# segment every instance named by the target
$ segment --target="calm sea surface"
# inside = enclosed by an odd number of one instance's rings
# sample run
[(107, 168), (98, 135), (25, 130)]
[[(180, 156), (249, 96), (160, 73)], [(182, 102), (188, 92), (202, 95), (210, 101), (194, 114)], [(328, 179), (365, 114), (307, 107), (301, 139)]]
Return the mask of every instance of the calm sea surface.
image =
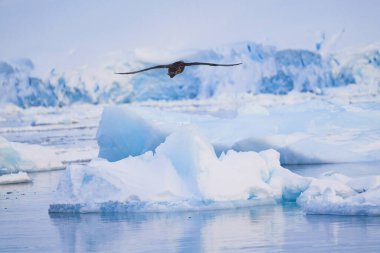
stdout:
[[(48, 208), (52, 194), (63, 171), (40, 173), (30, 173), (34, 183), (0, 186), (0, 252), (362, 252), (380, 252), (380, 217), (312, 215), (305, 215), (296, 204), (260, 206), (235, 210), (165, 213), (125, 214), (48, 214)], [(292, 166), (292, 170), (306, 174), (313, 174), (316, 168), (319, 172), (327, 171), (336, 165), (314, 166)], [(363, 164), (362, 167), (368, 167), (367, 175), (374, 165)]]

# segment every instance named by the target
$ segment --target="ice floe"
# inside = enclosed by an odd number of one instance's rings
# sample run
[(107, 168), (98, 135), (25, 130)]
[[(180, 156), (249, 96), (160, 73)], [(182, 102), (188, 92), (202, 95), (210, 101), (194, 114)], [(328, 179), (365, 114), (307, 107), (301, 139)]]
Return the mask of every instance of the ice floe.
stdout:
[(11, 184), (23, 183), (27, 183), (32, 181), (31, 179), (26, 172), (17, 172), (19, 173), (14, 173), (2, 175), (0, 175), (0, 185)]
[(380, 215), (380, 176), (368, 176), (352, 178), (336, 173), (329, 173), (318, 179), (313, 179), (310, 185), (300, 196), (297, 200), (297, 203), (301, 205), (307, 214), (325, 214), (348, 215)]
[(3, 174), (21, 171), (26, 172), (45, 171), (50, 170), (61, 169), (65, 168), (65, 167), (55, 153), (49, 148), (38, 145), (27, 144), (23, 143), (9, 142), (4, 138), (0, 137), (0, 164), (1, 174)]
[[(218, 155), (230, 149), (237, 151), (260, 151), (273, 148), (281, 153), (281, 164), (307, 164), (374, 161), (379, 160), (380, 154), (380, 134), (378, 128), (380, 124), (380, 110), (376, 107), (376, 103), (364, 103), (352, 104), (339, 101), (330, 101), (309, 99), (304, 101), (277, 105), (263, 106), (253, 101), (247, 101), (247, 104), (240, 104), (224, 112), (220, 106), (218, 111), (203, 111), (199, 108), (193, 111), (184, 108), (180, 111), (172, 111), (179, 105), (173, 105), (173, 109), (168, 105), (164, 108), (156, 108), (137, 106), (115, 106), (106, 107), (103, 113), (98, 130), (97, 137), (99, 148), (99, 157), (114, 161), (133, 155), (139, 155), (149, 150), (153, 151), (170, 134), (187, 125), (196, 125), (205, 137), (210, 141)], [(219, 106), (211, 105), (215, 109)]]

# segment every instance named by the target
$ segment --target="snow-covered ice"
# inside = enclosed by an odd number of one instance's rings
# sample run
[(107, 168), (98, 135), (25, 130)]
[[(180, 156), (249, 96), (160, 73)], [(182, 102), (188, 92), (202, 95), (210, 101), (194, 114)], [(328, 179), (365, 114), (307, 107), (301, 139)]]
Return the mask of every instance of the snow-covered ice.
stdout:
[(280, 163), (292, 163), (296, 164), (334, 162), (375, 161), (380, 157), (379, 134), (380, 116), (377, 100), (356, 98), (345, 94), (343, 88), (330, 97), (296, 93), (281, 97), (270, 95), (247, 96), (239, 99), (235, 97), (206, 100), (174, 102), (151, 102), (105, 107), (99, 125), (97, 136), (99, 147), (99, 157), (86, 165), (71, 165), (62, 178), (50, 208), (50, 212), (134, 212), (217, 209), (296, 201), (308, 214), (379, 215), (378, 176), (357, 177), (351, 178), (331, 172), (317, 178), (300, 176), (282, 167)]
[(309, 214), (370, 215), (380, 215), (380, 176), (365, 176), (353, 178), (332, 172), (326, 173), (317, 178), (300, 176), (280, 166), (279, 153), (274, 150), (267, 150), (259, 152), (250, 151), (240, 152), (230, 150), (217, 157), (212, 145), (196, 128), (188, 126), (171, 134), (156, 149), (137, 156), (132, 156), (113, 162), (101, 158), (94, 160), (89, 165), (71, 165), (61, 179), (53, 202), (50, 206), (50, 212), (138, 212), (216, 209), (225, 208), (234, 208), (266, 204), (276, 204), (294, 200)]
[(9, 104), (1, 108), (0, 115), (5, 119), (0, 124), (0, 136), (7, 138), (13, 142), (22, 142), (26, 144), (41, 145), (46, 149), (49, 149), (49, 153), (55, 153), (54, 159), (65, 164), (75, 162), (79, 162), (88, 161), (96, 157), (98, 152), (98, 147), (95, 140), (95, 135), (99, 120), (102, 110), (102, 106), (97, 106), (86, 104), (81, 104), (59, 108), (45, 107), (33, 107), (26, 109), (22, 109), (13, 105)]
[(173, 53), (172, 59), (179, 60), (215, 62), (242, 62), (244, 64), (233, 68), (213, 68), (207, 67), (199, 68), (195, 67), (186, 69), (184, 73), (172, 79), (168, 79), (164, 70), (155, 70), (134, 76), (115, 75), (114, 72), (138, 69), (169, 61), (165, 58), (149, 57), (149, 53), (129, 53), (121, 60), (114, 59), (103, 66), (76, 70), (69, 73), (61, 73), (55, 68), (46, 77), (37, 77), (33, 75), (34, 64), (30, 59), (14, 62), (6, 62), (0, 61), (0, 81), (3, 91), (0, 95), (0, 105), (6, 103), (12, 103), (24, 108), (38, 106), (61, 106), (79, 103), (121, 103), (137, 101), (158, 100), (177, 100), (215, 97), (227, 94), (249, 93), (254, 94), (288, 94), (295, 91), (319, 94), (324, 94), (329, 87), (342, 87), (353, 84), (360, 87), (362, 93), (369, 95), (378, 95), (380, 85), (379, 64), (379, 43), (361, 49), (331, 54), (323, 52), (299, 49), (285, 49), (281, 50), (269, 45), (263, 45), (251, 42), (243, 42), (205, 50), (189, 50)]
[(38, 145), (34, 145), (22, 143), (10, 142), (4, 138), (0, 137), (0, 169), (2, 174), (21, 171), (26, 172), (44, 171), (48, 170), (61, 169), (65, 168), (65, 167), (55, 153), (49, 148)]
[(149, 54), (142, 57), (132, 53), (123, 60), (107, 63), (105, 69), (90, 70), (65, 73), (54, 70), (45, 78), (33, 76), (33, 63), (26, 59), (12, 63), (0, 62), (0, 78), (4, 91), (0, 96), (0, 135), (10, 140), (0, 138), (0, 173), (48, 170), (62, 168), (69, 163), (50, 208), (51, 212), (72, 212), (103, 211), (108, 212), (193, 210), (235, 207), (295, 201), (308, 213), (370, 215), (379, 215), (379, 176), (349, 177), (332, 172), (319, 177), (303, 177), (281, 167), (292, 164), (317, 164), (380, 161), (379, 44), (360, 49), (331, 54), (321, 50), (283, 49), (247, 42), (216, 48), (177, 52), (178, 59), (219, 62), (244, 62), (236, 68), (190, 68), (174, 79), (169, 79), (158, 70), (134, 76), (120, 76), (112, 74), (120, 70), (146, 67), (161, 59), (149, 60)]
[(351, 178), (337, 173), (327, 173), (321, 178), (317, 179), (313, 179), (309, 187), (301, 195), (297, 200), (297, 203), (303, 207), (306, 213), (313, 214), (325, 214), (348, 215), (380, 215), (380, 176), (368, 176), (355, 178)]
[[(217, 154), (232, 149), (238, 151), (260, 151), (273, 148), (281, 153), (281, 164), (302, 164), (377, 161), (380, 156), (380, 111), (376, 103), (362, 103), (352, 104), (348, 101), (332, 100), (325, 100), (312, 97), (299, 101), (267, 106), (255, 101), (258, 97), (254, 96), (236, 105), (233, 100), (229, 101), (231, 106), (225, 112), (226, 107), (216, 105), (212, 105), (213, 111), (204, 111), (200, 108), (188, 106), (188, 110), (195, 109), (190, 113), (186, 111), (186, 107), (182, 106), (182, 112), (173, 112), (174, 104), (159, 109), (135, 106), (118, 106), (105, 108), (100, 123), (97, 135), (100, 157), (113, 161), (132, 155), (139, 155), (149, 150), (153, 151), (169, 134), (187, 125), (196, 125), (212, 144)], [(267, 96), (266, 100), (271, 100), (271, 96)]]
[(26, 172), (17, 172), (19, 173), (14, 173), (2, 175), (0, 175), (0, 185), (11, 184), (23, 183), (27, 183), (32, 181), (31, 179)]
[(158, 146), (154, 153), (149, 151), (139, 156), (133, 156), (114, 162), (109, 162), (103, 159), (96, 160), (87, 165), (81, 166), (71, 166), (66, 172), (59, 184), (54, 202), (50, 207), (50, 212), (72, 212), (107, 211), (112, 212), (135, 211), (161, 211), (210, 209), (238, 207), (266, 203), (274, 203), (284, 200), (295, 200), (300, 193), (308, 186), (310, 180), (294, 174), (280, 166), (278, 153), (272, 149), (260, 152), (240, 152), (230, 151), (217, 157), (212, 146), (197, 130), (186, 128), (170, 135), (166, 138), (165, 142)]

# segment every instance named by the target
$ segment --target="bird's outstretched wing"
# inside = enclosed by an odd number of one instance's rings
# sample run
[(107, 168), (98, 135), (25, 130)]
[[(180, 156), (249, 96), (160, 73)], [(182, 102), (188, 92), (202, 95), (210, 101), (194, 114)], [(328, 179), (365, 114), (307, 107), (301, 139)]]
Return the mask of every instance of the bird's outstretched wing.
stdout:
[(146, 71), (153, 69), (162, 68), (167, 68), (170, 66), (168, 65), (159, 65), (152, 67), (136, 71), (128, 72), (124, 72), (114, 73), (117, 74), (133, 74)]
[(229, 64), (217, 64), (213, 63), (199, 62), (192, 62), (188, 63), (185, 63), (185, 66), (203, 65), (216, 66), (234, 66), (242, 64), (243, 63)]

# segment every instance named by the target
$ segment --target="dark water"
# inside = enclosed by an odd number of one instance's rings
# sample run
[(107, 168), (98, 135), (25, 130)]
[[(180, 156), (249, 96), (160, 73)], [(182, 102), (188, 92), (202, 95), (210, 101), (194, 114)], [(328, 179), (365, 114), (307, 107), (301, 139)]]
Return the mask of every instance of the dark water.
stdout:
[[(295, 204), (263, 206), (233, 210), (198, 212), (123, 214), (53, 214), (47, 214), (52, 192), (54, 191), (62, 171), (53, 172), (29, 174), (34, 179), (32, 184), (0, 186), (0, 252), (363, 252), (380, 252), (380, 217), (306, 215)], [(309, 171), (306, 167), (302, 171)]]

